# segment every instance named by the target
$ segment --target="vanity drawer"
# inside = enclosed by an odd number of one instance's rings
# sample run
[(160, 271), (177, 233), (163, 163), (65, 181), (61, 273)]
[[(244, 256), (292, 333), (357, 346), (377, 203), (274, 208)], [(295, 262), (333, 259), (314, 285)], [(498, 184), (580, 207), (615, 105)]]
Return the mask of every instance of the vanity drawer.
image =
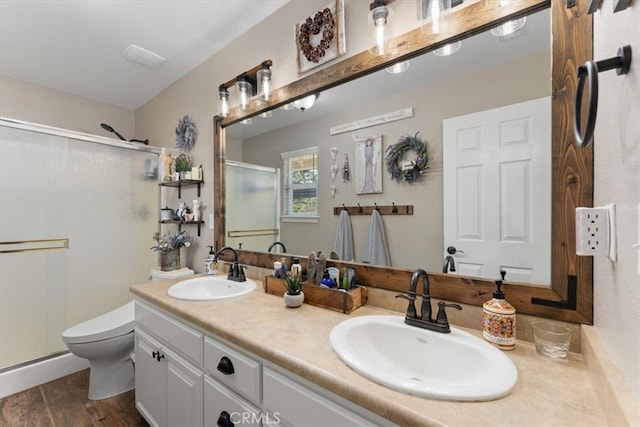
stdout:
[(144, 328), (179, 351), (198, 365), (202, 365), (203, 343), (203, 334), (189, 327), (149, 306), (136, 300), (135, 311), (135, 317), (136, 323)]
[(251, 426), (261, 427), (261, 410), (255, 407), (239, 396), (232, 392), (222, 384), (206, 375), (204, 382), (204, 426), (225, 425), (225, 423), (217, 423), (224, 411), (234, 425)]
[(367, 419), (286, 376), (265, 366), (264, 371), (263, 389), (264, 397), (263, 408), (267, 413), (275, 415), (283, 424), (302, 427), (309, 426), (382, 426), (393, 425), (389, 421), (381, 419), (373, 414), (371, 415), (375, 422)]
[[(262, 396), (261, 393), (262, 388), (261, 379), (261, 363), (253, 358), (247, 356), (212, 338), (205, 336), (204, 341), (204, 368), (210, 375), (234, 391), (247, 399), (256, 405), (260, 405)], [(233, 374), (228, 368), (232, 366)]]

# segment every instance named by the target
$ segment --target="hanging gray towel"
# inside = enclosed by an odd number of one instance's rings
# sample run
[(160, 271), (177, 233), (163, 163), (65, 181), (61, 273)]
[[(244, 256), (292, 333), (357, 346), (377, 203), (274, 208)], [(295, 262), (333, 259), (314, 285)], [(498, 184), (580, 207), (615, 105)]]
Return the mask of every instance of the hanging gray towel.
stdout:
[(381, 216), (377, 209), (374, 209), (372, 213), (370, 226), (365, 245), (363, 257), (363, 263), (366, 263), (378, 265), (390, 266), (390, 257)]
[(339, 217), (334, 244), (333, 251), (337, 253), (340, 260), (353, 261), (354, 259), (354, 251), (352, 227), (349, 214), (346, 210), (342, 210)]

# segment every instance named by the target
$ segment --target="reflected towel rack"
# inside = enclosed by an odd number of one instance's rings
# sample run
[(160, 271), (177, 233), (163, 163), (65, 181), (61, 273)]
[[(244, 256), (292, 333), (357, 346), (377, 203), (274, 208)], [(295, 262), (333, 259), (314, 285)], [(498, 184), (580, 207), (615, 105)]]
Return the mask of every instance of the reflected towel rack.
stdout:
[(263, 236), (274, 236), (278, 235), (279, 231), (278, 229), (252, 229), (250, 230), (229, 230), (227, 233), (227, 237), (232, 238), (244, 237)]
[(69, 238), (63, 238), (61, 239), (45, 239), (33, 240), (0, 242), (0, 253), (15, 253), (37, 251), (45, 250), (68, 249), (69, 247)]
[(360, 206), (360, 203), (356, 206), (335, 206), (333, 209), (334, 215), (339, 215), (345, 209), (349, 215), (370, 215), (376, 208), (381, 215), (413, 215), (414, 205), (396, 205), (394, 203), (391, 205), (386, 205)]

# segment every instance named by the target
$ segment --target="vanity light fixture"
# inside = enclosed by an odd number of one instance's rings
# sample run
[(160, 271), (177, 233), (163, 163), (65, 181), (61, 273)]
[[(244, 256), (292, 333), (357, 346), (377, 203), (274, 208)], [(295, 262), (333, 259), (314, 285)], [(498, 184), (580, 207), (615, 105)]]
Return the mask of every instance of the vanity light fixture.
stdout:
[(396, 0), (374, 0), (369, 6), (371, 19), (368, 21), (373, 23), (373, 35), (374, 39), (369, 51), (372, 54), (378, 56), (389, 54), (390, 50), (389, 42), (392, 37), (390, 18), (391, 10), (386, 6)]
[(293, 106), (304, 112), (306, 109), (311, 108), (314, 104), (317, 98), (317, 94), (312, 94), (297, 100), (293, 102)]
[(249, 109), (249, 100), (254, 94), (253, 90), (253, 86), (250, 82), (245, 75), (241, 75), (236, 78), (236, 83), (237, 103), (243, 111)]
[(230, 114), (231, 106), (229, 103), (229, 88), (235, 88), (235, 105), (240, 107), (243, 110), (247, 110), (250, 106), (252, 97), (259, 95), (260, 101), (268, 101), (271, 95), (271, 79), (272, 73), (270, 68), (273, 64), (271, 60), (265, 60), (260, 64), (219, 86), (219, 112), (222, 117), (226, 117)]
[(219, 88), (219, 107), (220, 115), (223, 117), (227, 117), (229, 113), (230, 108), (229, 101), (229, 94), (228, 89), (223, 86), (225, 85), (221, 85)]

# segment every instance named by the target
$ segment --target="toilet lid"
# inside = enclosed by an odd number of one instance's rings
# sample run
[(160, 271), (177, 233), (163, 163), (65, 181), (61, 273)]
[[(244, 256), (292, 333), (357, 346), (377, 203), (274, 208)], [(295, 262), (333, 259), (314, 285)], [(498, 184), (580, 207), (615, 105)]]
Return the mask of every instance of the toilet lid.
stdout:
[(134, 312), (134, 301), (132, 301), (118, 308), (94, 318), (71, 327), (63, 332), (62, 336), (64, 343), (84, 343), (102, 340), (127, 334), (134, 330), (135, 317)]

